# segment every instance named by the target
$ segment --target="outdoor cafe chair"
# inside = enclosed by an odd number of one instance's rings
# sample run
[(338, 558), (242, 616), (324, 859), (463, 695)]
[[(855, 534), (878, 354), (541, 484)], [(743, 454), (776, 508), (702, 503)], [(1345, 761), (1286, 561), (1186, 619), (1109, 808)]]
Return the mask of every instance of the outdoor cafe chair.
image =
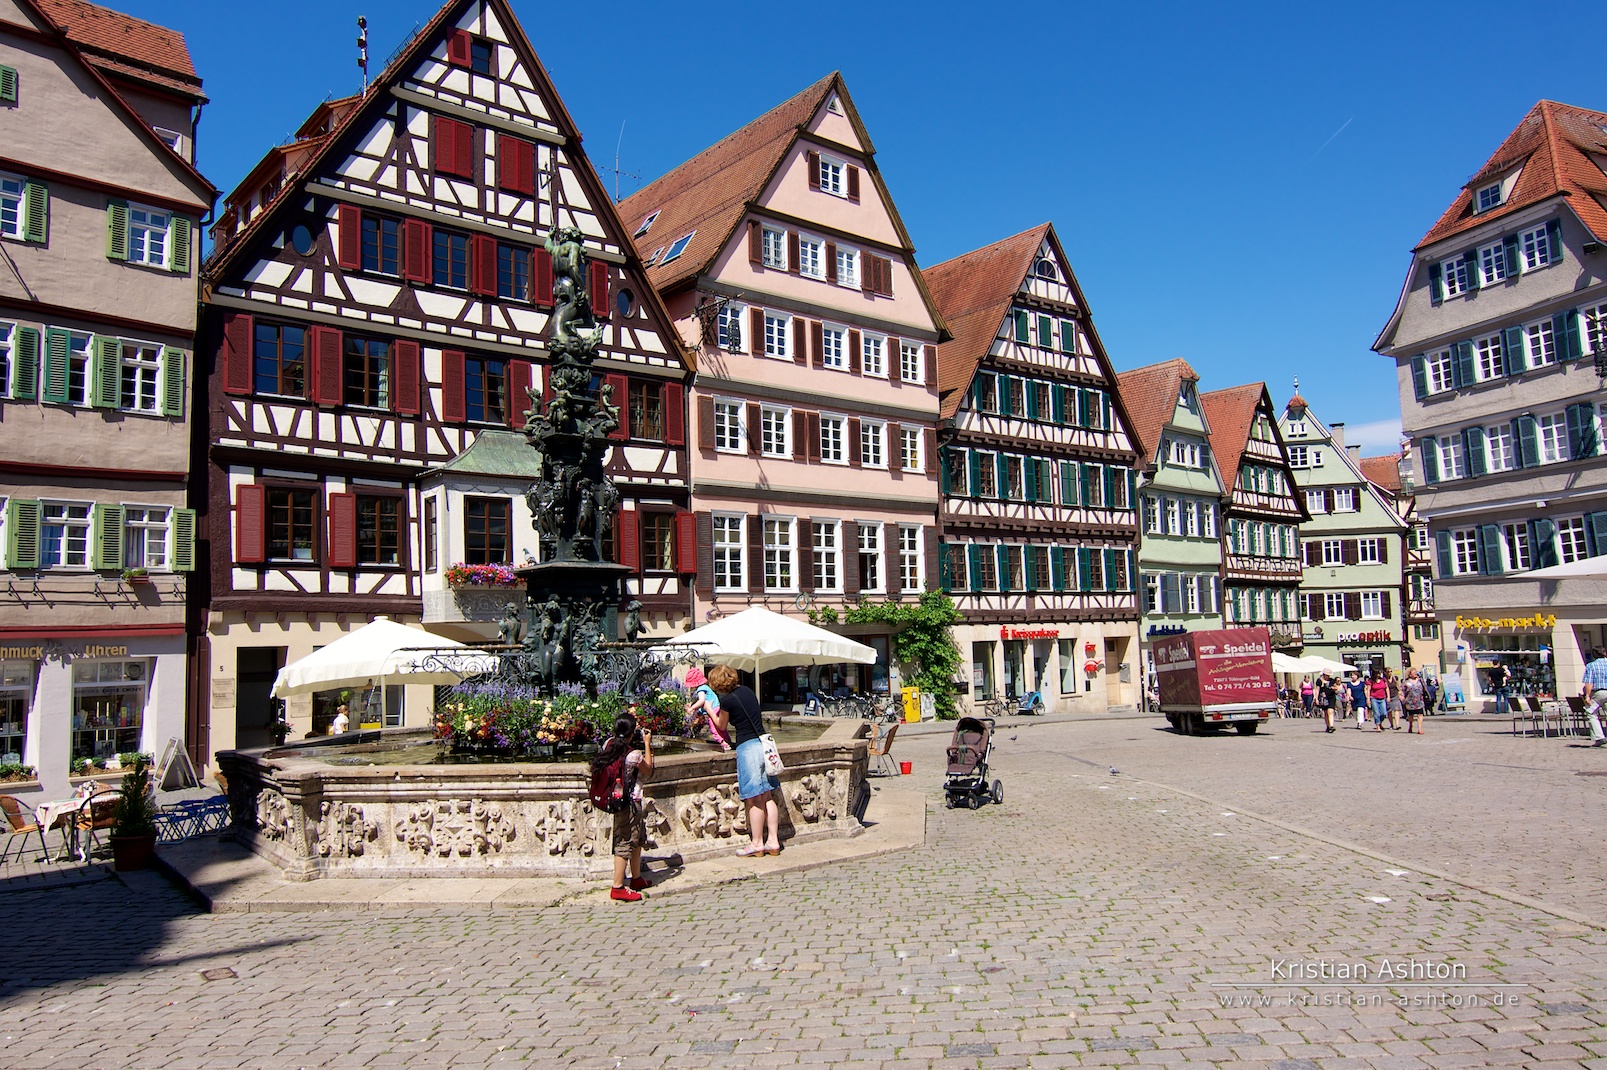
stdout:
[(873, 721), (868, 754), (874, 761), (877, 775), (893, 776), (898, 774), (898, 768), (890, 756), (890, 751), (901, 722), (896, 722), (887, 726), (885, 733), (880, 732), (881, 724)]
[(6, 855), (9, 851), (12, 840), (21, 835), (23, 842), (18, 852), (18, 859), (26, 849), (27, 836), (31, 833), (36, 834), (40, 844), (41, 862), (48, 858), (43, 832), (31, 808), (20, 800), (10, 795), (0, 795), (0, 810), (5, 814), (7, 839), (0, 851), (0, 863), (3, 863)]
[(73, 827), (78, 839), (80, 861), (87, 862), (96, 844), (98, 832), (111, 828), (114, 823), (116, 806), (120, 792), (115, 789), (108, 789), (97, 793), (90, 798), (74, 818)]

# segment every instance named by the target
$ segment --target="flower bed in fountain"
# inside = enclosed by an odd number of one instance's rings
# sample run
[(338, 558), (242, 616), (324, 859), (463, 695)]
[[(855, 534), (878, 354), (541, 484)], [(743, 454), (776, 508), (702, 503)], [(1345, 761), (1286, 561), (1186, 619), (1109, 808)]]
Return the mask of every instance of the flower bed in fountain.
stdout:
[(605, 685), (592, 697), (579, 685), (560, 684), (553, 694), (544, 694), (523, 685), (499, 679), (468, 682), (453, 689), (448, 698), (438, 704), (434, 722), (435, 733), (453, 753), (490, 755), (511, 758), (578, 754), (581, 748), (602, 744), (611, 733), (616, 718), (627, 709), (635, 713), (639, 725), (657, 735), (679, 734), (683, 729), (687, 691), (668, 677), (655, 686), (629, 698), (615, 687)]

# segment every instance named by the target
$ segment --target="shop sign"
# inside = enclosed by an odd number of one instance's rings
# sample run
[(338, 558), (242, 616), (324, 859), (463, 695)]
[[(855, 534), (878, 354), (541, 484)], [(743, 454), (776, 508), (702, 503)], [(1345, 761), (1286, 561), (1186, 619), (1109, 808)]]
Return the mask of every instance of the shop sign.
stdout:
[(1045, 639), (1053, 639), (1058, 638), (1058, 628), (1046, 627), (1020, 629), (1002, 626), (1000, 630), (1000, 638), (1008, 640)]
[(103, 658), (125, 658), (129, 656), (127, 645), (77, 644), (65, 644), (58, 641), (49, 641), (26, 645), (0, 645), (0, 659), (39, 660), (69, 660)]
[(1389, 631), (1375, 631), (1351, 633), (1339, 633), (1336, 638), (1336, 642), (1341, 643), (1370, 644), (1389, 643), (1394, 641)]
[(1496, 629), (1513, 631), (1524, 630), (1549, 631), (1556, 626), (1556, 616), (1536, 612), (1534, 616), (1517, 618), (1506, 617), (1495, 619), (1480, 617), (1465, 617), (1458, 615), (1455, 619), (1455, 626), (1459, 629)]
[(1151, 637), (1166, 636), (1183, 634), (1188, 630), (1184, 625), (1151, 625), (1148, 629), (1146, 634)]

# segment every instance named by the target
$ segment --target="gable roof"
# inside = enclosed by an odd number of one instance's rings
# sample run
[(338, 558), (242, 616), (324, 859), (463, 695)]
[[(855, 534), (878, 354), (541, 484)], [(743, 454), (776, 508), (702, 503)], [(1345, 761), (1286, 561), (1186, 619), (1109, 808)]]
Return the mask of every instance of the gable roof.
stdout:
[(1222, 389), (1199, 395), (1210, 432), (1209, 438), (1212, 453), (1218, 461), (1225, 480), (1231, 485), (1236, 479), (1240, 461), (1247, 445), (1258, 407), (1264, 398), (1270, 400), (1265, 383), (1257, 382)]
[(988, 354), (1013, 299), (1023, 285), (1034, 258), (1051, 229), (1049, 222), (921, 271), (953, 339), (938, 346), (938, 379), (941, 417), (954, 417), (978, 366)]
[[(1607, 153), (1607, 114), (1547, 100), (1539, 101), (1470, 180), (1443, 215), (1418, 244), (1413, 251), (1560, 195), (1597, 240), (1607, 240), (1607, 176), (1590, 160), (1588, 153)], [(1504, 204), (1480, 213), (1474, 213), (1476, 190), (1521, 163), (1522, 169)]]
[(1199, 376), (1183, 358), (1176, 358), (1117, 374), (1118, 387), (1132, 422), (1132, 432), (1137, 437), (1142, 467), (1147, 470), (1154, 467), (1162, 429), (1174, 415), (1182, 382), (1186, 379), (1198, 382)]
[(433, 467), (428, 471), (432, 475), (450, 473), (454, 475), (504, 477), (527, 480), (541, 477), (541, 456), (521, 432), (488, 430), (481, 430), (466, 449), (445, 463)]
[(1402, 488), (1399, 467), (1403, 455), (1399, 452), (1387, 455), (1361, 458), (1359, 464), (1363, 476), (1372, 483), (1394, 495), (1399, 495)]
[(35, 0), (38, 9), (80, 49), (85, 62), (100, 69), (137, 80), (149, 81), (204, 101), (201, 86), (182, 33), (82, 0)]

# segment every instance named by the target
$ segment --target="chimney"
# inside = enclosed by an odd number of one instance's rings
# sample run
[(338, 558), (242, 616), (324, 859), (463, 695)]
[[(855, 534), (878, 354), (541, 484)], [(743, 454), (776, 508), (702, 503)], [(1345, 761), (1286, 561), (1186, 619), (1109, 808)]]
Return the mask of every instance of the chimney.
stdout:
[(1330, 427), (1332, 441), (1335, 446), (1341, 448), (1346, 448), (1345, 437), (1344, 433), (1345, 425), (1343, 422), (1334, 422), (1329, 425)]
[(1361, 444), (1353, 444), (1345, 447), (1348, 456), (1351, 461), (1359, 465), (1361, 458)]

